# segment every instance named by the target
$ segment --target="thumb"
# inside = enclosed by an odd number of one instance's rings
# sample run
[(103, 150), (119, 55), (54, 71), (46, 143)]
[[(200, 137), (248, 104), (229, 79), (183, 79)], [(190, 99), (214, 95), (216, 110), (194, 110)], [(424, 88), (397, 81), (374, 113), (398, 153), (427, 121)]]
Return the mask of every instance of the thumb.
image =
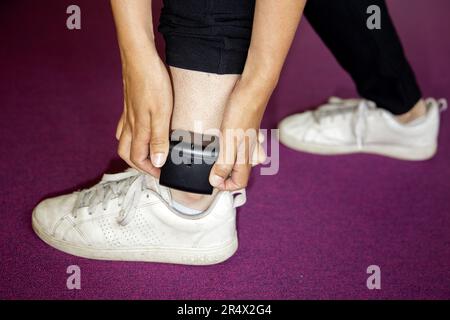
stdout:
[(214, 165), (210, 173), (209, 180), (210, 184), (214, 187), (221, 188), (225, 188), (225, 180), (227, 180), (231, 174), (233, 169), (236, 157), (236, 151), (233, 146), (233, 143), (226, 143), (228, 142), (220, 139), (220, 148), (218, 160)]
[(213, 187), (220, 188), (225, 186), (224, 183), (226, 179), (230, 176), (233, 169), (233, 164), (231, 164), (215, 163), (210, 173), (209, 180), (210, 183)]
[(158, 168), (162, 167), (166, 161), (168, 155), (169, 147), (169, 136), (170, 116), (160, 115), (152, 115), (151, 120), (151, 127), (150, 150), (150, 155), (151, 161), (154, 166)]

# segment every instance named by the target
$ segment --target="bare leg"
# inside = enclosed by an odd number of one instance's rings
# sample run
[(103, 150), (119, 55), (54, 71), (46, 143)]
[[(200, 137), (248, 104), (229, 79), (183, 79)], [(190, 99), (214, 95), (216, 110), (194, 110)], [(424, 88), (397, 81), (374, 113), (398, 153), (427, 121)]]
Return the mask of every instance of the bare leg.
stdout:
[[(204, 131), (210, 129), (220, 129), (225, 105), (230, 94), (240, 76), (238, 75), (220, 75), (170, 67), (173, 82), (174, 98), (174, 107), (172, 119), (172, 129), (181, 129), (191, 131), (198, 130), (199, 123)], [(206, 196), (188, 193), (176, 190), (171, 190), (173, 199), (179, 203), (193, 209), (204, 210), (209, 206), (214, 196)]]
[(397, 116), (397, 120), (401, 123), (406, 124), (425, 115), (427, 111), (426, 108), (425, 101), (421, 98), (416, 104), (410, 111), (404, 114), (400, 115)]

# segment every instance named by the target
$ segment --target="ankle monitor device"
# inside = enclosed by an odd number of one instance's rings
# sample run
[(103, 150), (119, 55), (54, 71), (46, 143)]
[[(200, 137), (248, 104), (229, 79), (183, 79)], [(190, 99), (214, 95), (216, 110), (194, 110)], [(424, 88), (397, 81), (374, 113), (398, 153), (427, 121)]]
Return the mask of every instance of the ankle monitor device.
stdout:
[(173, 130), (170, 139), (169, 155), (164, 165), (161, 169), (160, 184), (164, 186), (188, 192), (202, 194), (212, 194), (213, 188), (209, 182), (209, 175), (212, 168), (218, 157), (219, 151), (219, 140), (218, 136), (201, 134), (182, 130)]

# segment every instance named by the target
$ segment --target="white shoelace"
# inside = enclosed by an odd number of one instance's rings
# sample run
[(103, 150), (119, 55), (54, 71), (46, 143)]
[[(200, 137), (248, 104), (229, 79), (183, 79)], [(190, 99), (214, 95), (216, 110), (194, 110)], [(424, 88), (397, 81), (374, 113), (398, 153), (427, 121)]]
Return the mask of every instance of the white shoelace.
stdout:
[(330, 104), (318, 109), (314, 114), (316, 120), (319, 125), (323, 122), (324, 119), (328, 119), (331, 121), (338, 117), (345, 119), (354, 115), (353, 130), (356, 140), (357, 146), (360, 150), (364, 143), (364, 137), (367, 126), (367, 119), (369, 112), (378, 110), (376, 106), (372, 101), (363, 100), (349, 99), (350, 100), (336, 98), (336, 100), (330, 100)]
[(105, 174), (100, 183), (93, 187), (79, 192), (75, 205), (73, 214), (76, 218), (76, 211), (81, 208), (87, 207), (90, 215), (92, 212), (93, 208), (101, 203), (103, 210), (107, 211), (110, 200), (117, 198), (118, 204), (121, 208), (118, 219), (118, 223), (124, 226), (128, 224), (132, 219), (136, 211), (142, 193), (147, 189), (158, 189), (158, 185), (153, 178), (134, 169), (128, 169), (127, 171), (116, 174)]

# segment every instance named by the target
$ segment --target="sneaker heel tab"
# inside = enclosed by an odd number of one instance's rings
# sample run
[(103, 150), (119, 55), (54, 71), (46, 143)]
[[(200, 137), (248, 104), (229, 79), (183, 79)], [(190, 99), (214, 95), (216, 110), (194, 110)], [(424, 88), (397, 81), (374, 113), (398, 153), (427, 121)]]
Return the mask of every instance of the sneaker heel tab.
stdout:
[(231, 192), (231, 194), (233, 201), (233, 208), (237, 208), (245, 204), (247, 199), (246, 197), (246, 193), (245, 189), (241, 189), (236, 191)]
[(447, 110), (448, 108), (448, 104), (446, 99), (442, 98), (437, 101), (438, 103), (438, 107), (440, 112), (443, 112)]

